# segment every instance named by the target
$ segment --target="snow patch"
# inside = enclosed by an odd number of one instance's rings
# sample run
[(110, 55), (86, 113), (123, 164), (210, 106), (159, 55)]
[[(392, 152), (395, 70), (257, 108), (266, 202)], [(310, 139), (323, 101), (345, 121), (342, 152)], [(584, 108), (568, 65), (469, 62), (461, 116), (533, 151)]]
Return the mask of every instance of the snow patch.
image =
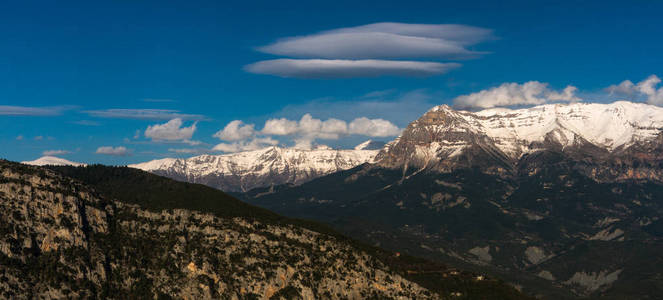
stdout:
[(620, 218), (606, 217), (596, 222), (595, 227), (599, 227), (600, 228), (605, 227), (613, 223), (620, 221)]
[(44, 156), (32, 161), (24, 161), (21, 163), (25, 164), (39, 166), (51, 165), (60, 166), (85, 166), (87, 165), (83, 163), (73, 162), (65, 159), (52, 156)]
[(539, 277), (550, 281), (554, 281), (555, 279), (555, 278), (552, 273), (546, 270), (543, 270), (536, 275)]
[(525, 251), (525, 255), (527, 259), (530, 263), (535, 265), (540, 263), (548, 259), (549, 257), (542, 248), (534, 246), (529, 246)]
[(603, 286), (611, 284), (617, 280), (619, 275), (623, 271), (620, 269), (610, 273), (606, 270), (601, 271), (597, 273), (593, 272), (589, 273), (583, 272), (576, 272), (571, 278), (564, 282), (565, 284), (570, 285), (578, 285), (590, 292), (596, 291)]
[(490, 249), (489, 245), (484, 247), (475, 247), (469, 250), (468, 252), (473, 255), (477, 257), (480, 260), (486, 262), (490, 262), (492, 261), (492, 257), (490, 254)]
[(624, 235), (624, 231), (618, 228), (613, 230), (611, 229), (613, 228), (607, 228), (600, 231), (593, 236), (588, 239), (590, 240), (594, 240), (609, 241), (614, 240)]

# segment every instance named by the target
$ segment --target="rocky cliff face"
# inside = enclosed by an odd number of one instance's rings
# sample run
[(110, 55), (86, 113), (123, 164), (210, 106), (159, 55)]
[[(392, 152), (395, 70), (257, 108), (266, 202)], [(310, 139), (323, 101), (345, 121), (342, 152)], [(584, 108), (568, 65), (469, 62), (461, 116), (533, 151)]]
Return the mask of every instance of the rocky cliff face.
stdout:
[(371, 297), (402, 299), (426, 299), (438, 296), (390, 271), (382, 262), (336, 238), (292, 225), (278, 225), (240, 218), (224, 218), (209, 214), (180, 209), (157, 211), (147, 210), (138, 206), (105, 199), (87, 186), (49, 170), (1, 161), (0, 167), (0, 298), (97, 298), (166, 297), (196, 299), (222, 298), (227, 299), (300, 299), (339, 298), (360, 299)]
[(420, 118), (409, 124), (400, 137), (385, 147), (376, 157), (376, 163), (382, 167), (395, 168), (402, 168), (406, 174), (409, 171), (434, 170), (440, 172), (449, 172), (455, 169), (481, 167), (487, 171), (502, 167), (507, 169), (512, 159), (504, 154), (501, 150), (497, 148), (493, 140), (478, 129), (476, 125), (466, 120), (471, 113), (455, 111), (447, 106), (440, 106), (429, 111)]
[(364, 163), (371, 162), (378, 151), (374, 150), (332, 150), (328, 149), (310, 150), (288, 149), (276, 147), (271, 147), (260, 150), (221, 155), (203, 155), (185, 159), (176, 159), (168, 158), (129, 166), (132, 167), (182, 181), (205, 184), (228, 192), (245, 191), (255, 188), (284, 184), (292, 184), (297, 185), (321, 176), (355, 167)]

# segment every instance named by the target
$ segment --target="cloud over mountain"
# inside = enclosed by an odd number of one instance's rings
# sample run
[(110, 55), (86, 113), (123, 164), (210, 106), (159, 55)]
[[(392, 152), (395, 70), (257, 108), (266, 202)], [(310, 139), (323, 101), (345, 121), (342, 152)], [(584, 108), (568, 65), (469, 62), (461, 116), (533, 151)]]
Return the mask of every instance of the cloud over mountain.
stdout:
[(363, 117), (354, 120), (349, 124), (349, 128), (348, 133), (351, 134), (363, 135), (373, 137), (385, 137), (398, 135), (400, 133), (400, 129), (389, 121), (381, 119), (370, 119)]
[(659, 77), (655, 75), (650, 75), (649, 77), (635, 84), (631, 80), (626, 80), (617, 85), (612, 85), (606, 89), (612, 94), (615, 94), (623, 96), (636, 97), (645, 97), (647, 102), (647, 103), (659, 106), (663, 106), (663, 87), (656, 88), (661, 81)]
[(144, 136), (153, 140), (158, 141), (186, 141), (190, 140), (196, 130), (196, 123), (194, 122), (191, 126), (187, 127), (183, 127), (183, 121), (179, 118), (175, 118), (163, 124), (157, 124), (148, 126), (144, 133)]
[(278, 145), (279, 142), (269, 137), (263, 138), (254, 138), (250, 140), (246, 141), (240, 141), (232, 143), (221, 143), (216, 145), (212, 150), (215, 151), (219, 151), (229, 153), (244, 151), (248, 151), (262, 149), (267, 147), (272, 146)]
[(364, 117), (356, 118), (350, 122), (333, 118), (322, 120), (314, 117), (310, 114), (304, 114), (298, 121), (285, 118), (274, 118), (266, 120), (261, 130), (256, 130), (254, 124), (246, 124), (239, 120), (232, 121), (213, 136), (223, 141), (230, 141), (234, 143), (222, 143), (215, 146), (212, 150), (226, 152), (234, 152), (260, 149), (265, 147), (279, 144), (279, 141), (272, 137), (278, 136), (285, 137), (294, 143), (294, 147), (308, 149), (314, 148), (316, 140), (335, 140), (348, 135), (359, 135), (373, 137), (386, 137), (399, 135), (400, 129), (395, 124), (383, 119), (371, 119)]
[(224, 128), (213, 135), (213, 136), (225, 141), (231, 141), (242, 140), (252, 136), (255, 132), (253, 124), (245, 124), (240, 120), (234, 120), (227, 124)]
[(549, 102), (560, 101), (572, 102), (581, 100), (575, 95), (577, 88), (569, 85), (565, 89), (558, 91), (551, 89), (548, 84), (536, 81), (530, 81), (522, 84), (516, 83), (504, 83), (499, 86), (466, 95), (459, 96), (454, 99), (454, 105), (462, 109), (473, 108), (487, 108), (522, 105), (537, 105)]

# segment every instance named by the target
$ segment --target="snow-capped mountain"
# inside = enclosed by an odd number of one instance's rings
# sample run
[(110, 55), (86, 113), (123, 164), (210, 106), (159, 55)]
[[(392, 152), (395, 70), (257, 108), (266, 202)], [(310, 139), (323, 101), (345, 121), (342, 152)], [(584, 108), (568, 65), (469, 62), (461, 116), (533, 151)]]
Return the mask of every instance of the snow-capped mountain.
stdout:
[(85, 166), (86, 164), (75, 162), (70, 161), (65, 159), (52, 156), (44, 156), (32, 161), (24, 161), (21, 163), (26, 164), (40, 166), (50, 165), (61, 166)]
[(382, 149), (385, 145), (386, 143), (378, 141), (368, 140), (354, 147), (354, 150), (378, 150)]
[[(455, 110), (447, 106), (435, 107), (410, 124), (397, 139), (385, 145), (372, 164), (326, 176), (302, 185), (275, 189), (270, 194), (260, 189), (244, 194), (245, 201), (291, 217), (315, 219), (337, 227), (358, 240), (444, 261), (460, 260), (478, 267), (498, 270), (508, 281), (521, 283), (531, 295), (541, 295), (558, 288), (564, 293), (574, 292), (579, 298), (646, 298), (638, 295), (620, 296), (620, 290), (643, 284), (638, 290), (648, 291), (641, 274), (654, 274), (662, 267), (651, 258), (660, 258), (663, 250), (663, 158), (663, 108), (628, 102), (617, 102), (609, 104), (558, 104), (519, 109), (493, 109), (474, 112)], [(553, 291), (548, 299), (577, 299)]]
[(641, 152), (640, 158), (649, 154), (654, 160), (662, 154), (647, 149), (660, 146), (659, 140), (663, 140), (663, 108), (640, 103), (620, 101), (608, 104), (587, 103), (553, 104), (520, 109), (507, 109), (503, 108), (483, 110), (478, 112), (457, 111), (446, 105), (434, 107), (417, 120), (411, 123), (397, 140), (388, 144), (375, 160), (383, 166), (399, 167), (404, 166), (434, 168), (440, 171), (446, 171), (460, 167), (469, 167), (492, 168), (491, 171), (498, 172), (514, 167), (523, 157), (540, 151), (553, 149), (580, 156), (589, 155), (602, 160), (610, 160), (616, 156), (629, 154), (634, 151)]
[(259, 150), (220, 155), (202, 155), (186, 159), (166, 158), (128, 166), (179, 180), (207, 185), (226, 191), (247, 191), (253, 188), (284, 184), (300, 184), (318, 177), (339, 171), (349, 169), (367, 162), (371, 162), (379, 150), (340, 150), (322, 149), (308, 150), (274, 147)]

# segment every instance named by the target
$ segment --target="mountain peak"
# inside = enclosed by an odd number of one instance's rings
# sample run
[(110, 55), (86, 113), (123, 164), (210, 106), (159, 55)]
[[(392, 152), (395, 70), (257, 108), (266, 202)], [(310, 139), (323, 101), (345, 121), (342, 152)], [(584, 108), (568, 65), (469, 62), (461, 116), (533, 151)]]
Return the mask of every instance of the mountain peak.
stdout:
[(83, 163), (73, 162), (62, 158), (51, 156), (44, 156), (32, 161), (24, 161), (21, 163), (25, 164), (39, 166), (51, 165), (60, 166), (83, 166), (87, 165)]
[(647, 104), (621, 101), (607, 104), (587, 103), (549, 104), (519, 109), (493, 108), (475, 112), (453, 110), (449, 105), (436, 106), (408, 126), (397, 142), (380, 153), (376, 159), (384, 165), (397, 166), (408, 165), (412, 166), (429, 167), (433, 164), (441, 164), (445, 170), (454, 165), (453, 160), (472, 165), (483, 164), (487, 159), (460, 156), (480, 153), (487, 154), (501, 165), (516, 161), (523, 155), (549, 147), (568, 148), (589, 147), (603, 153), (610, 153), (636, 144), (653, 140), (663, 132), (663, 108)]
[(446, 104), (442, 104), (444, 105), (440, 105), (436, 106), (429, 110), (429, 112), (433, 112), (448, 111), (455, 111), (452, 107)]

